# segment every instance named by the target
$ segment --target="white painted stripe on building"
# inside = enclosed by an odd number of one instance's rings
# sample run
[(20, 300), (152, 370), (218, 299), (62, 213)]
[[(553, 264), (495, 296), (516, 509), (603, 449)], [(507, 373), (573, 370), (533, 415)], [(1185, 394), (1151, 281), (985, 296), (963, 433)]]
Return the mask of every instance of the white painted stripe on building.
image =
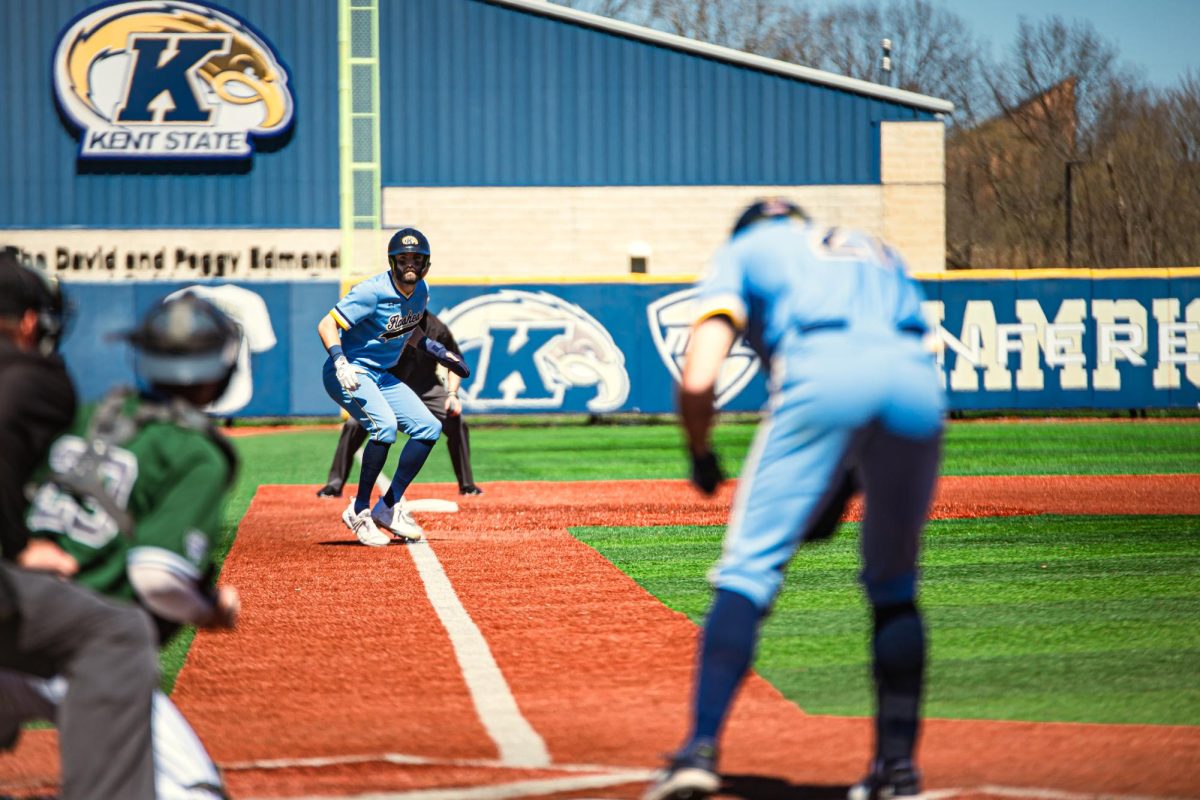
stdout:
[(745, 52), (566, 7), (542, 0), (496, 0), (504, 5), (529, 11), (539, 15), (560, 18), (585, 26), (700, 55), (854, 92), (868, 96), (881, 98), (937, 112), (952, 113), (955, 107), (950, 101), (895, 88)]

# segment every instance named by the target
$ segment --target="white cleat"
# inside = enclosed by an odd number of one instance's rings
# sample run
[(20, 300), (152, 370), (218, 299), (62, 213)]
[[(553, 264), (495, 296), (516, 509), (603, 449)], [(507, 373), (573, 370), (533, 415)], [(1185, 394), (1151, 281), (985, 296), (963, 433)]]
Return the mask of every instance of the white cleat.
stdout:
[(377, 527), (386, 529), (394, 535), (407, 541), (417, 541), (423, 538), (425, 532), (404, 507), (403, 501), (389, 507), (381, 498), (371, 510), (371, 518)]
[(379, 530), (374, 521), (369, 509), (365, 509), (361, 512), (355, 513), (353, 499), (343, 513), (342, 518), (345, 523), (355, 534), (360, 543), (370, 547), (384, 547), (390, 543), (391, 537)]

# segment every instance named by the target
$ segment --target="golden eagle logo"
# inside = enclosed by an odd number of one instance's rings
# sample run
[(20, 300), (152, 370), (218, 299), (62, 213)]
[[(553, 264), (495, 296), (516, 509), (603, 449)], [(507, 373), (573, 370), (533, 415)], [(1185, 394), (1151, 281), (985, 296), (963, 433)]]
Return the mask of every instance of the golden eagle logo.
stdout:
[(275, 136), (286, 131), (292, 121), (293, 101), (288, 86), (288, 73), (271, 45), (247, 23), (229, 12), (204, 4), (179, 0), (141, 0), (121, 2), (86, 11), (61, 34), (54, 60), (54, 85), (62, 111), (81, 129), (80, 158), (235, 158), (251, 156), (255, 137)]

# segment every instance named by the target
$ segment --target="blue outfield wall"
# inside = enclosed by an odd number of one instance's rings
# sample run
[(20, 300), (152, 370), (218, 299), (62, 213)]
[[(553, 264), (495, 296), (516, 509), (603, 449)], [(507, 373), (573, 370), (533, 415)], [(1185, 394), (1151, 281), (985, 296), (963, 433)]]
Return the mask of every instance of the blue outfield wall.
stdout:
[[(1200, 404), (1200, 269), (1037, 273), (997, 271), (930, 277), (922, 282), (928, 296), (924, 311), (936, 330), (943, 376), (952, 409), (1195, 408)], [(430, 307), (450, 325), (475, 372), (463, 389), (468, 410), (476, 413), (619, 412), (667, 412), (673, 408), (674, 382), (687, 341), (692, 285), (683, 283), (632, 282), (573, 284), (433, 284)], [(332, 415), (338, 410), (322, 389), (319, 372), (325, 355), (314, 328), (337, 300), (339, 285), (334, 281), (202, 283), (247, 324), (253, 396), (229, 416)], [(128, 328), (151, 303), (189, 283), (66, 284), (76, 311), (63, 351), (84, 400), (94, 400), (114, 384), (132, 382), (132, 353), (110, 334)], [(728, 411), (759, 410), (766, 400), (765, 380), (756, 357), (738, 342), (718, 383), (718, 403)]]

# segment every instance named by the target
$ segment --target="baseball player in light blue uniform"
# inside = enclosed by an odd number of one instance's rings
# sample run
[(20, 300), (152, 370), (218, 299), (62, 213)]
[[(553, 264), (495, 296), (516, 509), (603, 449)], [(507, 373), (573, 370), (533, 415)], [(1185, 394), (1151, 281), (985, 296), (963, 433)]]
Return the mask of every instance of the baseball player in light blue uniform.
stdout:
[[(460, 357), (424, 334), (419, 322), (428, 305), (429, 291), (424, 279), (431, 263), (428, 239), (415, 228), (403, 228), (392, 237), (388, 245), (389, 270), (356, 284), (318, 325), (318, 332), (329, 354), (323, 368), (323, 383), (329, 395), (361, 424), (371, 437), (364, 449), (358, 494), (343, 513), (343, 519), (362, 544), (381, 547), (389, 543), (392, 537), (378, 529), (382, 527), (405, 540), (419, 540), (424, 533), (400, 502), (408, 485), (418, 473), (440, 435), (441, 425), (418, 396), (387, 370), (396, 364), (405, 346), (421, 347), (462, 378), (469, 376), (469, 369)], [(372, 509), (370, 502), (371, 491), (383, 467), (390, 447), (401, 430), (410, 437), (401, 452), (393, 483)]]
[(922, 340), (928, 331), (920, 310), (922, 293), (895, 251), (868, 235), (813, 226), (798, 207), (782, 199), (756, 202), (739, 218), (730, 241), (717, 253), (697, 299), (697, 314), (679, 395), (681, 415), (693, 461), (692, 481), (710, 495), (721, 481), (721, 469), (709, 446), (715, 381), (730, 346), (740, 332), (770, 368), (769, 414), (761, 425), (742, 472), (721, 557), (710, 576), (717, 593), (704, 629), (689, 738), (645, 797), (649, 800), (703, 797), (718, 790), (717, 738), (733, 697), (752, 660), (759, 625), (779, 592), (785, 567), (801, 543), (831, 535), (851, 494), (864, 490), (867, 510), (862, 527), (862, 581), (875, 618), (872, 642), (877, 697), (876, 750), (868, 776), (851, 790), (852, 799), (920, 793), (920, 778), (912, 760), (918, 731), (925, 656), (924, 623), (915, 604), (918, 548), (938, 472), (944, 401), (932, 355)]

